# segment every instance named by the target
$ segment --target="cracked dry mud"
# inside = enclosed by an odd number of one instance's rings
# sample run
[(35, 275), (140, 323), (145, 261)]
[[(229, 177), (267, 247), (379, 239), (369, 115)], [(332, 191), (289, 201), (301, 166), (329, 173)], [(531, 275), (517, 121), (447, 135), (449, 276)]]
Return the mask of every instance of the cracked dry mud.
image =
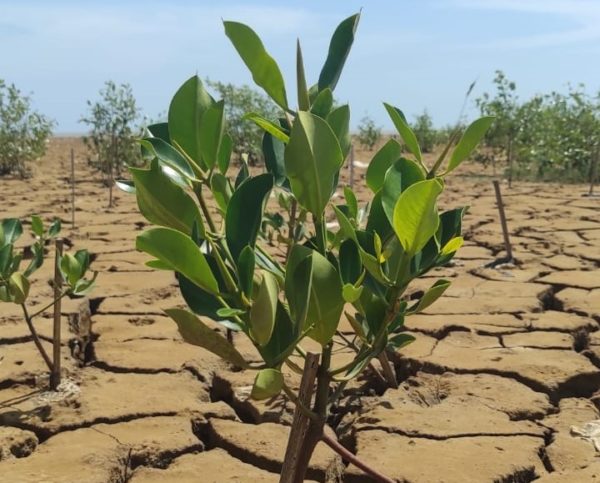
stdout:
[[(454, 264), (436, 273), (454, 281), (444, 297), (422, 314), (407, 319), (407, 326), (418, 340), (393, 357), (400, 380), (399, 390), (386, 389), (370, 374), (348, 387), (329, 422), (344, 445), (396, 481), (413, 483), (514, 482), (562, 483), (600, 481), (600, 461), (592, 444), (571, 435), (570, 428), (598, 418), (600, 391), (600, 200), (582, 197), (584, 187), (519, 183), (504, 192), (517, 266), (483, 267), (502, 254), (502, 240), (490, 178), (474, 175), (465, 179), (450, 178), (446, 206), (472, 205), (465, 221), (466, 243)], [(134, 251), (134, 238), (145, 225), (131, 196), (118, 192), (116, 208), (106, 210), (107, 192), (86, 167), (80, 140), (55, 138), (31, 181), (1, 179), (2, 216), (61, 215), (68, 246), (89, 248), (94, 255), (93, 268), (101, 272), (90, 300), (93, 324), (87, 363), (82, 367), (70, 354), (70, 341), (77, 336), (68, 330), (68, 316), (81, 301), (69, 301), (63, 305), (63, 364), (66, 381), (58, 396), (43, 392), (45, 370), (16, 307), (2, 305), (0, 316), (0, 480), (18, 483), (57, 482), (115, 483), (130, 482), (277, 482), (293, 408), (283, 397), (266, 403), (247, 400), (253, 374), (232, 371), (209, 352), (184, 344), (162, 309), (183, 304), (172, 275), (144, 267), (145, 256)], [(321, 444), (317, 447), (308, 476), (313, 481), (369, 482), (368, 478)], [(78, 156), (76, 230), (69, 225), (68, 151), (73, 146)], [(50, 262), (35, 277), (32, 304), (49, 299)], [(52, 333), (49, 314), (36, 323), (46, 341)], [(238, 349), (249, 359), (257, 358), (249, 342), (236, 338)], [(415, 283), (414, 292), (424, 289), (434, 281), (433, 275)], [(298, 385), (298, 377), (288, 374), (289, 384)], [(340, 362), (350, 355), (342, 353), (336, 355)]]

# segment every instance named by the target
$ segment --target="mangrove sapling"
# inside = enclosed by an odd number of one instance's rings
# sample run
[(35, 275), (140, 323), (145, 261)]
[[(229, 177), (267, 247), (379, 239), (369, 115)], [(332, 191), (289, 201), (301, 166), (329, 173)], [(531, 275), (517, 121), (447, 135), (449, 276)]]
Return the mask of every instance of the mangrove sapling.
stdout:
[[(23, 233), (23, 227), (21, 221), (13, 218), (3, 220), (0, 225), (0, 302), (13, 303), (20, 306), (33, 341), (50, 372), (51, 389), (56, 390), (60, 382), (60, 309), (60, 301), (66, 296), (82, 296), (92, 289), (97, 273), (90, 279), (84, 278), (89, 267), (90, 259), (87, 250), (79, 250), (74, 254), (62, 253), (62, 240), (56, 239), (61, 229), (60, 220), (56, 220), (46, 228), (40, 216), (32, 215), (31, 226), (34, 243), (21, 251), (16, 248), (16, 244)], [(46, 241), (56, 240), (54, 284), (54, 294), (52, 300), (33, 311), (27, 301), (30, 295), (30, 278), (44, 263)], [(34, 319), (54, 307), (53, 358), (50, 357), (43, 346), (34, 324)], [(26, 253), (31, 253), (32, 257), (28, 265), (22, 270), (21, 265)]]
[[(413, 280), (449, 262), (463, 242), (461, 234), (462, 207), (439, 213), (437, 201), (445, 186), (444, 178), (469, 156), (492, 122), (490, 117), (477, 120), (467, 128), (447, 159), (443, 156), (429, 169), (424, 163), (418, 143), (402, 112), (389, 104), (384, 105), (408, 152), (395, 140), (388, 141), (375, 155), (365, 177), (373, 196), (368, 210), (360, 206), (352, 189), (346, 187), (342, 201), (334, 202), (339, 176), (350, 147), (348, 105), (333, 107), (332, 95), (353, 42), (359, 15), (352, 15), (336, 29), (318, 82), (308, 89), (299, 42), (297, 48), (297, 109), (290, 105), (281, 71), (254, 31), (244, 24), (226, 21), (224, 30), (259, 85), (283, 111), (277, 124), (253, 112), (246, 116), (265, 131), (263, 142), (266, 172), (252, 176), (243, 164), (235, 174), (230, 167), (231, 146), (225, 134), (224, 100), (214, 100), (196, 75), (182, 84), (169, 105), (168, 122), (148, 126), (148, 136), (141, 141), (146, 167), (129, 169), (133, 181), (119, 183), (122, 189), (135, 193), (141, 213), (155, 226), (138, 235), (135, 247), (153, 257), (147, 264), (156, 269), (174, 271), (188, 309), (166, 309), (186, 341), (211, 351), (238, 368), (256, 372), (251, 398), (269, 399), (283, 392), (297, 407), (281, 481), (303, 482), (315, 446), (321, 440), (379, 481), (390, 481), (343, 448), (327, 428), (331, 408), (336, 405), (347, 384), (361, 374), (372, 360), (388, 350), (398, 350), (415, 339), (404, 330), (404, 318), (427, 308), (442, 295), (451, 282), (439, 280), (417, 300), (406, 301), (404, 296)], [(289, 216), (289, 231), (278, 226), (280, 236), (271, 237), (265, 229), (265, 207), (271, 193), (276, 193)], [(208, 318), (250, 340), (261, 360), (248, 361), (228, 339), (205, 324), (202, 318)], [(340, 364), (333, 353), (333, 342), (354, 352), (352, 358)], [(299, 393), (284, 377), (284, 370), (304, 374)], [(340, 318), (347, 317), (354, 334), (340, 337)], [(270, 254), (268, 243), (282, 244), (278, 259)], [(317, 355), (305, 350), (308, 338), (321, 349)], [(205, 197), (212, 195), (219, 209), (210, 211)], [(336, 218), (339, 228), (329, 229), (326, 220)]]

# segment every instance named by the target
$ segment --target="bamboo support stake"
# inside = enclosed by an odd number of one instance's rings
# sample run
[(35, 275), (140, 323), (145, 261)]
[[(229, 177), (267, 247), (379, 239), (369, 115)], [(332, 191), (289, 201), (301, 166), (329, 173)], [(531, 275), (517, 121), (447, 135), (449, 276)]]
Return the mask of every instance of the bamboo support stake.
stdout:
[(60, 384), (61, 376), (61, 300), (62, 278), (60, 271), (60, 261), (63, 251), (63, 239), (57, 239), (55, 243), (55, 261), (54, 284), (54, 297), (55, 301), (54, 305), (53, 324), (53, 360), (52, 369), (50, 377), (50, 386), (51, 390), (56, 390)]
[(497, 203), (503, 234), (506, 253), (506, 258), (508, 262), (512, 262), (513, 260), (512, 246), (510, 240), (507, 223), (502, 196), (499, 183), (496, 179), (493, 182)]
[[(301, 409), (298, 404), (295, 409), (293, 421), (282, 467), (280, 479), (280, 483), (295, 483), (295, 478), (299, 460), (308, 431), (310, 426), (311, 420)], [(309, 352), (306, 356), (298, 397), (298, 402), (305, 407), (310, 407), (313, 393), (315, 380), (319, 366), (319, 355)]]
[(74, 230), (75, 228), (75, 170), (74, 151), (71, 147), (71, 198), (72, 220), (71, 229)]

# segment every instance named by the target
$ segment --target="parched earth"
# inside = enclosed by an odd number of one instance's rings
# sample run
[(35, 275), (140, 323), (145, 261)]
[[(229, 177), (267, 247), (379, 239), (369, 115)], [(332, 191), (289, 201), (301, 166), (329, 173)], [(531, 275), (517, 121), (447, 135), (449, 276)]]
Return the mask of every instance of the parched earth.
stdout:
[[(579, 436), (584, 425), (599, 418), (600, 396), (600, 199), (583, 197), (585, 187), (516, 183), (512, 189), (503, 188), (516, 265), (485, 266), (503, 255), (502, 236), (489, 176), (454, 177), (449, 183), (447, 206), (472, 205), (465, 221), (466, 243), (453, 265), (434, 274), (454, 280), (446, 295), (424, 313), (406, 320), (417, 341), (393, 356), (401, 388), (387, 390), (373, 371), (348, 389), (329, 422), (345, 446), (395, 481), (412, 483), (515, 482), (563, 483), (600, 481), (600, 461), (593, 443)], [(117, 192), (117, 206), (107, 210), (107, 191), (85, 165), (82, 145), (78, 140), (57, 138), (29, 181), (0, 179), (2, 218), (40, 213), (47, 221), (55, 214), (62, 218), (67, 247), (88, 249), (94, 254), (93, 269), (100, 271), (97, 286), (88, 300), (67, 301), (63, 308), (63, 363), (65, 378), (60, 393), (45, 393), (45, 369), (16, 306), (0, 305), (0, 482), (23, 482), (278, 482), (293, 406), (282, 397), (264, 404), (248, 400), (253, 374), (233, 371), (211, 354), (182, 342), (176, 328), (162, 311), (182, 303), (172, 274), (147, 269), (144, 255), (134, 251), (134, 238), (145, 227), (132, 196)], [(318, 445), (308, 477), (314, 481), (366, 482), (370, 479), (353, 466), (345, 464), (327, 446)], [(51, 299), (51, 262), (34, 276), (32, 310)], [(76, 227), (70, 225), (69, 150), (77, 150)], [(68, 324), (69, 314), (78, 313), (82, 304), (90, 303), (92, 326)], [(49, 348), (51, 321), (49, 312), (36, 323)], [(250, 359), (257, 357), (247, 341), (235, 338), (236, 347)], [(414, 290), (426, 289), (435, 278), (420, 280)], [(72, 357), (73, 348), (87, 345), (78, 358)], [(298, 385), (297, 377), (289, 375), (289, 384)], [(364, 169), (356, 169), (356, 178), (364, 177)]]

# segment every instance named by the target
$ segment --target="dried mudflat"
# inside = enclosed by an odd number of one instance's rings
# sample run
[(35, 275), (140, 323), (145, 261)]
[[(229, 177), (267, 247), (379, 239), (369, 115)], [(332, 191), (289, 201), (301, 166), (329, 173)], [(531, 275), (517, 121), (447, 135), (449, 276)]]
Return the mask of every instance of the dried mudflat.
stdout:
[[(486, 482), (600, 482), (600, 464), (593, 444), (576, 436), (572, 430), (598, 418), (600, 399), (600, 199), (582, 197), (585, 187), (518, 183), (504, 194), (517, 265), (483, 267), (502, 255), (502, 240), (490, 178), (476, 176), (460, 180), (451, 178), (445, 204), (472, 206), (464, 224), (467, 242), (454, 264), (438, 273), (454, 282), (447, 294), (423, 314), (407, 319), (407, 326), (418, 339), (393, 357), (401, 383), (399, 390), (385, 389), (369, 376), (350, 387), (331, 422), (340, 440), (353, 452), (399, 482), (421, 483)], [(184, 343), (162, 310), (182, 304), (174, 278), (166, 272), (152, 272), (143, 265), (146, 257), (134, 250), (134, 238), (145, 225), (132, 197), (116, 192), (117, 206), (106, 210), (107, 192), (85, 166), (83, 147), (77, 139), (54, 139), (30, 181), (0, 179), (2, 216), (60, 215), (69, 247), (90, 249), (94, 256), (93, 269), (100, 271), (97, 288), (90, 297), (93, 324), (84, 367), (71, 356), (70, 348), (79, 336), (68, 323), (68, 314), (78, 310), (76, 300), (64, 304), (63, 352), (66, 381), (58, 395), (43, 392), (45, 370), (16, 307), (2, 305), (0, 316), (0, 480), (14, 482), (242, 482), (278, 482), (293, 406), (282, 397), (264, 404), (247, 400), (253, 374), (233, 372), (213, 355)], [(369, 482), (357, 468), (346, 464), (326, 447), (319, 444), (308, 477), (315, 481)], [(69, 148), (76, 149), (76, 228), (70, 226)], [(41, 304), (51, 296), (49, 265), (37, 274), (32, 303)], [(50, 316), (38, 320), (39, 333), (51, 336)], [(235, 339), (240, 351), (251, 358), (256, 354), (247, 342)], [(426, 288), (434, 279), (419, 280), (414, 290)], [(289, 384), (296, 385), (298, 379), (290, 375)]]

